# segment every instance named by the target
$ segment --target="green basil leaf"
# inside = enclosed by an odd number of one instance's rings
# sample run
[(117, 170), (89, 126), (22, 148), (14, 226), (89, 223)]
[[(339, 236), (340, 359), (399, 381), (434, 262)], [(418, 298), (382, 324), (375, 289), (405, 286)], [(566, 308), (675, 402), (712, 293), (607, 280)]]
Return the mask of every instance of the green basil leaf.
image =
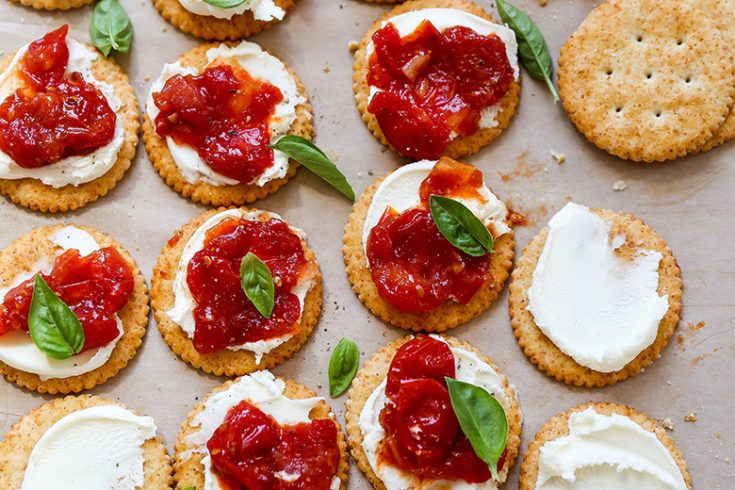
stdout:
[(330, 359), (328, 372), (329, 376), (330, 396), (334, 398), (345, 392), (351, 383), (357, 371), (359, 364), (359, 348), (355, 342), (346, 338), (342, 338), (334, 348)]
[(122, 53), (126, 53), (129, 51), (133, 33), (132, 23), (129, 17), (117, 0), (100, 0), (94, 7), (90, 23), (90, 36), (93, 43), (105, 56), (109, 56), (113, 50)]
[(33, 341), (40, 350), (50, 357), (59, 360), (66, 359), (80, 352), (85, 342), (85, 336), (83, 328), (79, 320), (72, 310), (54, 293), (40, 274), (35, 274), (33, 294), (28, 317), (29, 332)]
[(252, 252), (248, 252), (246, 256), (242, 259), (240, 271), (241, 286), (246, 295), (260, 313), (267, 318), (271, 316), (274, 306), (274, 298), (275, 294), (273, 278), (270, 270), (267, 265), (263, 262)]
[(508, 431), (508, 421), (504, 410), (498, 401), (483, 388), (446, 377), (446, 381), (453, 409), (463, 432), (467, 437), (476, 455), (489, 466), (493, 479), (498, 480), (497, 464), (506, 447)]
[(190, 487), (186, 487), (182, 490), (196, 490), (196, 486), (188, 486)]
[(501, 18), (517, 35), (520, 61), (532, 77), (545, 82), (549, 89), (556, 104), (560, 99), (552, 79), (553, 69), (553, 64), (547, 44), (542, 33), (529, 16), (519, 9), (503, 0), (496, 0), (498, 11)]
[(301, 137), (293, 135), (287, 135), (270, 147), (284, 153), (301, 164), (309, 170), (324, 180), (341, 193), (352, 201), (356, 200), (354, 191), (345, 177), (331, 160), (315, 145), (309, 141)]
[(210, 5), (221, 8), (226, 9), (237, 7), (243, 4), (247, 0), (204, 0), (204, 2)]
[(491, 252), (493, 248), (493, 237), (485, 225), (465, 206), (460, 202), (444, 196), (431, 195), (429, 201), (430, 212), (435, 223), (441, 234), (455, 247), (472, 256), (479, 257)]

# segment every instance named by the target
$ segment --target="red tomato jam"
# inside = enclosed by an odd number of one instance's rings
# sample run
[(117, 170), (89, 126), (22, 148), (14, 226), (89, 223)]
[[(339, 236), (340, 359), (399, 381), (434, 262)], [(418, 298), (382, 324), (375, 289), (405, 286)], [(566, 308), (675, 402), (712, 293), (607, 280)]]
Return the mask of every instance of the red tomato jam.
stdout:
[[(337, 441), (337, 428), (335, 423), (328, 419), (317, 419), (310, 422), (281, 426), (271, 417), (245, 400), (229, 410), (225, 419), (207, 443), (213, 466), (223, 490), (328, 490), (337, 471), (340, 453)], [(279, 473), (290, 478), (278, 478)]]
[(439, 232), (428, 209), (428, 200), (431, 194), (482, 199), (477, 190), (482, 185), (482, 173), (474, 167), (446, 158), (441, 158), (420, 186), (421, 206), (399, 213), (391, 208), (387, 208), (377, 225), (369, 232), (367, 247), (367, 256), (373, 280), (381, 297), (399, 310), (409, 313), (421, 313), (430, 311), (440, 306), (446, 300), (453, 299), (462, 304), (466, 304), (480, 288), (492, 281), (489, 256), (473, 257), (455, 247)]
[[(379, 456), (382, 461), (412, 474), (422, 480), (463, 480), (469, 483), (480, 483), (492, 478), (488, 466), (475, 453), (460, 427), (451, 405), (445, 377), (455, 378), (455, 359), (450, 349), (444, 342), (425, 336), (419, 336), (400, 347), (390, 366), (386, 386), (387, 403), (380, 414), (380, 422), (386, 434), (379, 448)], [(505, 460), (505, 451), (497, 464), (498, 472), (503, 467)]]
[(25, 84), (0, 104), (0, 149), (7, 154), (20, 166), (26, 168), (36, 168), (51, 165), (66, 157), (86, 155), (108, 144), (114, 137), (117, 116), (108, 103), (104, 95), (92, 85), (86, 82), (80, 72), (65, 73), (70, 55), (66, 42), (68, 26), (64, 26), (31, 43), (18, 65), (18, 73)]
[[(106, 345), (120, 335), (115, 315), (126, 305), (134, 286), (134, 278), (129, 264), (115, 248), (108, 247), (97, 250), (86, 256), (81, 256), (78, 250), (70, 249), (55, 259), (51, 273), (41, 275), (49, 286), (70, 308), (78, 318), (84, 330), (85, 336), (84, 350), (92, 349)], [(33, 295), (34, 281), (32, 277), (6, 293), (0, 308), (0, 336), (8, 332), (21, 329), (28, 332), (28, 316)]]
[[(196, 351), (203, 353), (211, 353), (231, 346), (279, 337), (296, 332), (301, 309), (298, 297), (291, 292), (302, 273), (307, 273), (311, 263), (306, 260), (300, 238), (281, 220), (274, 218), (264, 221), (229, 218), (206, 232), (203, 249), (197, 252), (188, 265), (187, 282), (196, 304), (194, 311), (195, 329), (193, 340)], [(244, 293), (240, 280), (240, 269), (242, 258), (250, 251), (270, 268), (275, 284), (275, 301), (272, 315), (267, 318), (260, 313)]]
[(176, 75), (167, 80), (162, 90), (153, 94), (153, 99), (160, 112), (155, 121), (156, 131), (161, 136), (170, 136), (176, 143), (190, 146), (195, 149), (203, 161), (216, 172), (245, 184), (250, 183), (274, 163), (274, 150), (268, 147), (270, 140), (269, 118), (275, 113), (275, 107), (284, 99), (281, 90), (266, 81), (253, 79), (245, 69), (225, 64), (206, 68), (201, 75)]
[(369, 61), (367, 80), (368, 84), (381, 90), (371, 100), (367, 110), (376, 117), (382, 131), (391, 145), (404, 155), (417, 159), (436, 159), (444, 153), (451, 142), (452, 135), (469, 136), (477, 132), (482, 110), (495, 104), (507, 93), (514, 77), (504, 44), (497, 35), (483, 36), (466, 27), (456, 26), (440, 32), (426, 19), (410, 34), (402, 38), (394, 25), (390, 23), (375, 32), (372, 37), (375, 50)]

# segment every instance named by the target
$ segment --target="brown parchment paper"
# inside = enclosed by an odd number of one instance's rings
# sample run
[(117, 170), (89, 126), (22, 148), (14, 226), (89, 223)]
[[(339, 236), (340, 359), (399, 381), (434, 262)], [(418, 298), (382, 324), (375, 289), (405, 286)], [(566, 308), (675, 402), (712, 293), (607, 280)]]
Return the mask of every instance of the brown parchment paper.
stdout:
[[(523, 449), (548, 417), (587, 400), (627, 403), (657, 419), (672, 418), (675, 438), (691, 470), (696, 489), (735, 489), (735, 431), (732, 414), (735, 408), (735, 245), (735, 143), (709, 153), (655, 166), (627, 163), (597, 150), (575, 131), (559, 104), (555, 106), (543, 85), (525, 75), (519, 111), (508, 129), (495, 143), (467, 160), (481, 168), (493, 189), (531, 219), (529, 225), (516, 231), (517, 252), (570, 197), (581, 204), (630, 212), (642, 218), (666, 239), (679, 262), (685, 284), (683, 317), (677, 335), (656, 362), (641, 375), (609, 388), (593, 390), (567, 387), (539, 372), (523, 355), (513, 337), (507, 309), (507, 290), (488, 312), (451, 332), (489, 355), (517, 387), (525, 418)], [(300, 0), (284, 22), (252, 39), (283, 58), (299, 73), (313, 101), (318, 144), (337, 162), (359, 193), (375, 179), (406, 161), (382, 147), (365, 128), (353, 103), (349, 41), (358, 39), (387, 7), (356, 0)], [(343, 335), (357, 340), (364, 360), (384, 344), (404, 334), (374, 318), (355, 297), (347, 282), (341, 255), (341, 237), (351, 203), (302, 168), (295, 179), (256, 206), (282, 214), (290, 223), (305, 230), (323, 270), (325, 291), (323, 316), (311, 339), (296, 356), (273, 371), (296, 380), (324, 395), (342, 420), (344, 397), (328, 400), (327, 364), (330, 350)], [(93, 226), (111, 235), (132, 252), (148, 281), (160, 249), (176, 228), (206, 209), (180, 197), (157, 176), (140, 144), (132, 169), (112, 193), (77, 212), (54, 216), (30, 212), (0, 198), (0, 248), (31, 227), (67, 221)], [(226, 379), (205, 375), (177, 359), (162, 340), (151, 317), (148, 334), (135, 359), (119, 375), (92, 393), (119, 400), (141, 413), (153, 416), (170, 450), (180, 425), (197, 400)], [(199, 42), (165, 23), (148, 0), (121, 0), (134, 24), (135, 34), (131, 53), (117, 58), (131, 77), (142, 107), (151, 82), (157, 78), (162, 66)], [(89, 7), (69, 12), (36, 12), (5, 0), (0, 0), (0, 48), (6, 54), (66, 22), (75, 38), (88, 41)], [(529, 12), (543, 30), (555, 60), (562, 45), (595, 4), (588, 0), (551, 0), (542, 8), (533, 0), (515, 0), (515, 4)], [(0, 431), (4, 431), (24, 413), (52, 398), (25, 391), (0, 379)], [(370, 488), (358, 470), (352, 467), (350, 489)], [(518, 463), (504, 488), (517, 488)], [(566, 161), (560, 165), (551, 157), (552, 150), (565, 155)], [(622, 179), (628, 189), (615, 193), (612, 185)], [(696, 412), (697, 422), (686, 423), (684, 416)], [(704, 328), (690, 330), (689, 326), (704, 321)], [(490, 1), (479, 0), (483, 8), (494, 8)]]

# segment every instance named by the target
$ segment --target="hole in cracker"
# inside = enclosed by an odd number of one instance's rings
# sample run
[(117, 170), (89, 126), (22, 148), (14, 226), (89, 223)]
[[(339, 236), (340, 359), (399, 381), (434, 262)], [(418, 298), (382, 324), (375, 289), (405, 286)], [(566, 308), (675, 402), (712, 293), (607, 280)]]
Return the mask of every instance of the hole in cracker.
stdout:
[(617, 113), (620, 113), (622, 110), (622, 106), (618, 106), (615, 108), (615, 112)]
[(685, 79), (685, 83), (689, 84), (692, 80), (691, 76), (687, 76)]
[(640, 43), (641, 41), (642, 43), (643, 37), (643, 36), (639, 34), (638, 36), (637, 34), (636, 41)]
[(650, 72), (649, 72), (646, 74), (646, 78), (649, 79), (653, 78), (652, 77), (652, 73)]
[(609, 69), (606, 70), (606, 74), (609, 76), (612, 75), (613, 71), (610, 67)]
[(662, 114), (662, 112), (661, 111), (657, 111), (655, 114), (656, 118), (660, 118)]
[(680, 38), (681, 39), (677, 39), (677, 45), (680, 46), (683, 44), (684, 40)]

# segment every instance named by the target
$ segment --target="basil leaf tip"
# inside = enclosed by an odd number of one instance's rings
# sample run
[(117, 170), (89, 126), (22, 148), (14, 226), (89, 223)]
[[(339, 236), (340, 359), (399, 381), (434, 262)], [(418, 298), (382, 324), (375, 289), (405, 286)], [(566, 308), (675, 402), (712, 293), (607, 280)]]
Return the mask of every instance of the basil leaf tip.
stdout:
[(444, 196), (430, 195), (429, 206), (432, 217), (441, 234), (454, 246), (471, 256), (479, 257), (491, 253), (494, 243), (493, 237), (483, 222), (479, 219), (463, 203)]
[(552, 95), (554, 103), (560, 100), (558, 92), (553, 82), (553, 64), (547, 44), (541, 31), (526, 13), (504, 0), (496, 0), (497, 9), (502, 21), (515, 32), (518, 42), (519, 59), (528, 72), (533, 78), (544, 81)]
[(107, 57), (114, 51), (121, 53), (128, 53), (130, 48), (133, 34), (132, 23), (128, 15), (117, 0), (99, 0), (94, 7), (91, 18), (89, 30), (92, 43)]
[(224, 9), (228, 9), (237, 7), (243, 4), (247, 0), (204, 0), (204, 2), (210, 5)]
[(328, 372), (329, 376), (330, 396), (335, 398), (345, 392), (351, 383), (357, 371), (359, 364), (359, 348), (355, 342), (346, 338), (342, 338), (334, 348), (330, 359)]
[(344, 175), (322, 150), (308, 140), (302, 137), (294, 135), (286, 135), (274, 144), (269, 146), (274, 149), (282, 152), (302, 165), (325, 181), (350, 200), (354, 202), (355, 198), (354, 191)]
[(85, 336), (83, 328), (77, 316), (49, 286), (40, 274), (35, 274), (33, 292), (28, 318), (28, 325), (31, 338), (37, 347), (49, 357), (60, 360), (69, 358), (81, 351), (85, 342)]
[(241, 286), (248, 299), (252, 302), (255, 307), (264, 317), (268, 318), (272, 315), (275, 299), (275, 288), (272, 274), (267, 265), (258, 258), (254, 253), (248, 252), (241, 262), (240, 273)]
[(196, 486), (187, 486), (189, 487), (186, 487), (182, 490), (196, 490)]
[(463, 432), (467, 437), (476, 455), (487, 464), (494, 480), (498, 479), (497, 465), (506, 447), (508, 431), (508, 422), (504, 409), (496, 399), (483, 388), (448, 377), (445, 379), (449, 393), (451, 404)]

